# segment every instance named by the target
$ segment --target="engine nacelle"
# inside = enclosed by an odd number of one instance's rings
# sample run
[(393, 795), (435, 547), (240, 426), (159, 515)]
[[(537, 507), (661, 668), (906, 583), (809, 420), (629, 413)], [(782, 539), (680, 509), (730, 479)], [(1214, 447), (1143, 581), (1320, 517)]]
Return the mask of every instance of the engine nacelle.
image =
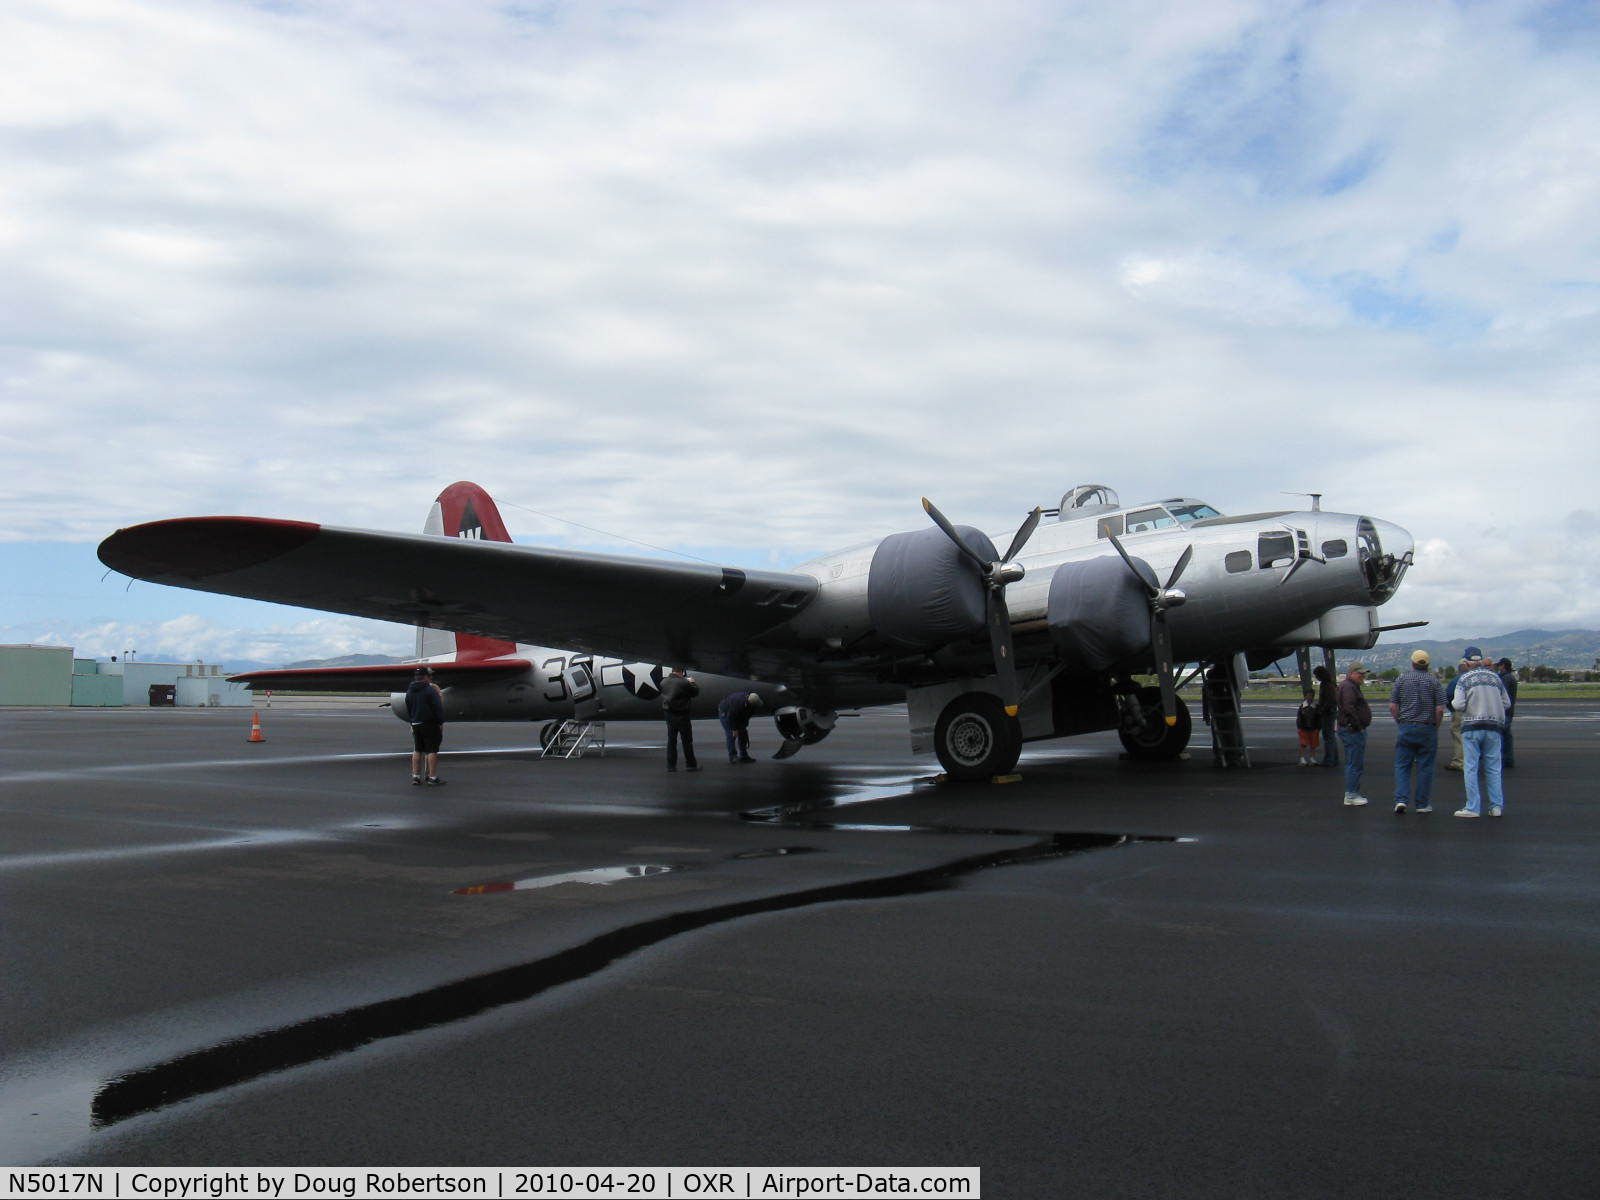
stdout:
[[(875, 549), (868, 573), (868, 609), (872, 625), (885, 640), (912, 650), (930, 649), (980, 634), (986, 626), (987, 588), (980, 575), (952, 541), (938, 527), (886, 536)], [(988, 563), (999, 558), (995, 546), (984, 533), (966, 525), (955, 527), (964, 542)]]
[[(1151, 645), (1150, 607), (1144, 590), (1118, 555), (1109, 555), (1060, 565), (1051, 579), (1047, 607), (1049, 632), (1069, 670), (1079, 673), (1095, 673), (1145, 657)], [(1141, 559), (1132, 560), (1153, 586), (1157, 582), (1153, 571)]]

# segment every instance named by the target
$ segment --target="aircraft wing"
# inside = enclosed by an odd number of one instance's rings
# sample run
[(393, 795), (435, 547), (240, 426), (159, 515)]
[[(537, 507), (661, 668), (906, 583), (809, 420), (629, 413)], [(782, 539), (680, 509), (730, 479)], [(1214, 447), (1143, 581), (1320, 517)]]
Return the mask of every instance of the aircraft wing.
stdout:
[(811, 576), (524, 546), (498, 542), (340, 528), (295, 521), (219, 516), (159, 521), (120, 530), (100, 544), (99, 557), (107, 566), (138, 579), (217, 593), (508, 640), (557, 646), (628, 659), (740, 674), (751, 639), (793, 617), (814, 598), (818, 584)]
[[(404, 691), (413, 677), (417, 663), (338, 667), (265, 669), (230, 675), (228, 681), (248, 684), (254, 688), (320, 692), (383, 692)], [(484, 662), (433, 662), (434, 679), (441, 687), (511, 678), (525, 674), (534, 665), (528, 660), (503, 658)]]

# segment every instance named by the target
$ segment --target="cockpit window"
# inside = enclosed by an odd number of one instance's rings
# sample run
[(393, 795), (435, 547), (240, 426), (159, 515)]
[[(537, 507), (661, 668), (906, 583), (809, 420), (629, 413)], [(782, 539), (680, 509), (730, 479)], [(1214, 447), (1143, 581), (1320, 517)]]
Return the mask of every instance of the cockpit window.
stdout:
[(1126, 516), (1126, 528), (1129, 535), (1169, 528), (1177, 528), (1178, 521), (1162, 507), (1152, 507), (1129, 512)]
[(1344, 557), (1348, 554), (1348, 544), (1344, 539), (1326, 540), (1322, 545), (1322, 553), (1324, 558), (1329, 559)]
[(1207, 504), (1196, 502), (1180, 504), (1168, 504), (1167, 509), (1179, 523), (1186, 526), (1198, 520), (1210, 519), (1221, 515), (1219, 511)]

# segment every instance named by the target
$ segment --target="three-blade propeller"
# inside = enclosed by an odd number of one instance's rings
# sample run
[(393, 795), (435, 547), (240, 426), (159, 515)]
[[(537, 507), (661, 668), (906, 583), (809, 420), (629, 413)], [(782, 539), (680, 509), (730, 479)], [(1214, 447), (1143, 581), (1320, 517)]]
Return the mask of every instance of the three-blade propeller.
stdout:
[(1155, 657), (1165, 723), (1170, 727), (1177, 723), (1176, 685), (1170, 632), (1167, 622), (1167, 611), (1183, 604), (1188, 596), (1175, 586), (1193, 557), (1193, 546), (1187, 546), (1175, 564), (1164, 587), (1159, 587), (1140, 572), (1117, 536), (1108, 531), (1109, 539), (1145, 592), (1151, 615), (1151, 642)]
[(932, 520), (951, 539), (977, 572), (986, 588), (986, 618), (1001, 700), (1008, 715), (1015, 716), (1020, 706), (1020, 696), (1014, 660), (1010, 619), (1004, 596), (1006, 585), (1024, 578), (1025, 569), (1014, 561), (1037, 527), (1041, 516), (1041, 508), (1034, 508), (1017, 531), (1007, 551), (997, 561), (987, 561), (964, 541), (951, 523), (929, 499), (923, 497), (922, 505)]

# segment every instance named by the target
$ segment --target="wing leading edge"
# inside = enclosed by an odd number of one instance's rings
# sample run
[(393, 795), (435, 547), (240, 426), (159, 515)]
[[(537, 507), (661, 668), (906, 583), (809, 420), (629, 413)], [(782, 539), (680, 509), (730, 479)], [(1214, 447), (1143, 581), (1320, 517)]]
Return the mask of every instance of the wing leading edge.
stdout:
[(301, 522), (239, 517), (204, 517), (159, 521), (120, 530), (99, 545), (99, 559), (109, 567), (144, 581), (519, 642), (555, 645), (617, 657), (740, 674), (750, 642), (794, 616), (814, 598), (818, 584), (811, 576), (523, 546), (495, 542), (331, 527)]

